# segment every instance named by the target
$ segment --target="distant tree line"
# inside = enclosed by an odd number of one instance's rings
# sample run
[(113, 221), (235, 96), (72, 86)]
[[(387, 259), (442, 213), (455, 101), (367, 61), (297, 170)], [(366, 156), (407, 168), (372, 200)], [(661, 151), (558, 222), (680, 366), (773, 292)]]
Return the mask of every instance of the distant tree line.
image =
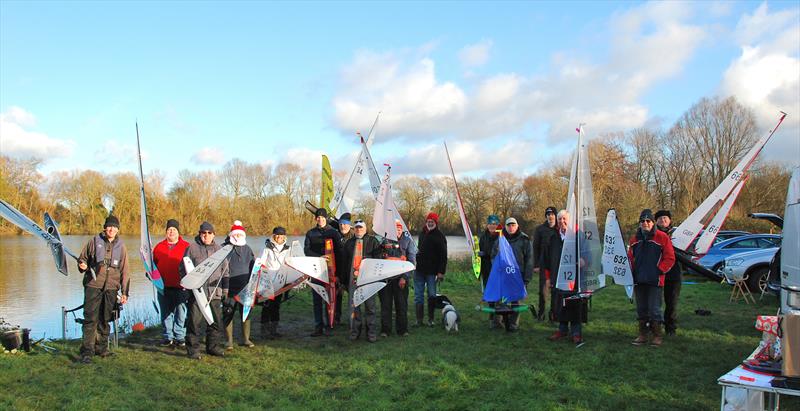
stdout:
[[(641, 208), (670, 209), (676, 222), (680, 222), (711, 192), (766, 130), (756, 129), (753, 113), (731, 97), (726, 99), (702, 99), (685, 113), (667, 130), (643, 128), (601, 136), (591, 141), (589, 151), (598, 222), (602, 228), (607, 208), (616, 208), (624, 230), (634, 231)], [(184, 233), (193, 234), (203, 220), (211, 221), (223, 234), (235, 219), (241, 220), (251, 235), (268, 234), (275, 225), (283, 225), (291, 234), (301, 234), (313, 224), (313, 217), (304, 207), (305, 200), (317, 203), (321, 185), (319, 171), (310, 173), (296, 164), (284, 163), (269, 167), (233, 158), (218, 171), (180, 171), (172, 187), (164, 187), (165, 175), (160, 171), (149, 172), (145, 182), (151, 233), (161, 233), (167, 218), (180, 220)], [(3, 155), (0, 159), (0, 197), (37, 221), (46, 210), (59, 222), (61, 232), (67, 234), (96, 233), (110, 211), (121, 219), (123, 233), (137, 234), (139, 225), (139, 179), (134, 172), (107, 174), (92, 170), (56, 172), (44, 177), (37, 171), (43, 162), (39, 159), (16, 159)], [(528, 233), (544, 219), (543, 211), (547, 206), (564, 207), (570, 170), (569, 159), (551, 163), (529, 176), (503, 172), (480, 178), (460, 177), (458, 183), (472, 232), (478, 234), (483, 228), (487, 215), (514, 216)], [(394, 180), (394, 198), (411, 231), (419, 232), (429, 211), (440, 214), (440, 226), (446, 234), (463, 234), (456, 206), (452, 179), (448, 176), (404, 176)], [(769, 231), (769, 224), (747, 218), (749, 212), (772, 212), (782, 215), (790, 172), (787, 167), (776, 163), (759, 161), (750, 171), (750, 177), (723, 228)], [(375, 203), (365, 189), (357, 209), (358, 216), (369, 223)], [(2, 219), (0, 233), (9, 234), (21, 232)], [(341, 181), (348, 170), (339, 170), (334, 177)]]

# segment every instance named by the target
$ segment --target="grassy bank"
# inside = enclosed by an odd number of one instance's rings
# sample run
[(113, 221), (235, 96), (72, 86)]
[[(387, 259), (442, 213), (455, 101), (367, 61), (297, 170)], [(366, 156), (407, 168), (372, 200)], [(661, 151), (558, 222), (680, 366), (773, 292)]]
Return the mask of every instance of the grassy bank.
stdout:
[[(486, 317), (473, 309), (480, 298), (480, 288), (465, 274), (451, 274), (441, 290), (452, 299), (462, 316), (461, 333), (448, 336), (441, 328), (412, 328), (410, 337), (391, 336), (374, 344), (347, 341), (345, 329), (337, 329), (333, 338), (311, 338), (311, 300), (308, 289), (300, 293), (282, 308), (284, 338), (275, 342), (258, 340), (255, 349), (237, 348), (223, 359), (204, 356), (200, 362), (187, 359), (184, 352), (155, 347), (160, 335), (154, 329), (125, 339), (115, 356), (86, 365), (78, 364), (74, 341), (65, 352), (9, 355), (0, 356), (0, 408), (7, 409), (324, 409), (604, 409), (713, 409), (718, 406), (720, 390), (715, 380), (748, 355), (758, 345), (759, 333), (752, 328), (756, 314), (775, 313), (776, 297), (767, 296), (755, 306), (728, 302), (730, 288), (709, 281), (683, 285), (679, 332), (659, 348), (631, 346), (630, 341), (635, 335), (634, 309), (618, 286), (607, 289), (594, 297), (585, 334), (587, 344), (577, 350), (571, 343), (552, 343), (546, 340), (554, 326), (534, 321), (528, 313), (522, 317), (520, 332), (511, 334), (488, 329)], [(710, 309), (712, 316), (695, 316), (696, 308)], [(790, 408), (799, 404), (783, 400), (782, 405)]]

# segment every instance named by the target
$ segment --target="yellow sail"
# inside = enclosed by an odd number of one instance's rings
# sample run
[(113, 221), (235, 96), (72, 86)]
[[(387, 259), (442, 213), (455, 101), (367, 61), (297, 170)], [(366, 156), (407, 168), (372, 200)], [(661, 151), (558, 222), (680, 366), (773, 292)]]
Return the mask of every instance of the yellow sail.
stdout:
[[(322, 167), (321, 180), (320, 207), (328, 208), (331, 201), (334, 195), (334, 189), (332, 172), (329, 160), (326, 155), (322, 155)], [(337, 210), (329, 210), (328, 211), (334, 212)]]

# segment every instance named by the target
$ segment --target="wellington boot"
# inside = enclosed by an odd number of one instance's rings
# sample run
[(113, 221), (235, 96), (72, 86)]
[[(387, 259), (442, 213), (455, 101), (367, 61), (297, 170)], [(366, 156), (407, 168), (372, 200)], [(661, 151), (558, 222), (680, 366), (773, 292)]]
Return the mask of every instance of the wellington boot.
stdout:
[(231, 321), (231, 323), (226, 326), (225, 329), (227, 340), (225, 348), (227, 350), (233, 350), (234, 346), (233, 345), (233, 321)]
[(280, 338), (284, 336), (278, 332), (278, 326), (279, 322), (278, 321), (274, 321), (270, 323), (270, 333), (273, 339), (274, 338)]
[(269, 321), (261, 323), (261, 339), (264, 340), (271, 340), (272, 338), (272, 332), (271, 334), (270, 329), (272, 322)]
[(424, 305), (420, 304), (416, 304), (415, 306), (416, 312), (416, 321), (415, 326), (420, 327), (418, 326), (422, 326), (423, 322), (424, 310)]
[(254, 345), (250, 338), (251, 330), (251, 323), (249, 319), (245, 320), (242, 324), (242, 328), (243, 340), (241, 345), (242, 345), (249, 348), (254, 346)]
[(647, 344), (648, 338), (648, 332), (647, 321), (643, 320), (639, 320), (639, 333), (636, 339), (632, 341), (633, 345), (639, 346)]
[(663, 336), (660, 322), (653, 322), (652, 327), (653, 337), (650, 343), (651, 346), (657, 347), (661, 345), (663, 341)]

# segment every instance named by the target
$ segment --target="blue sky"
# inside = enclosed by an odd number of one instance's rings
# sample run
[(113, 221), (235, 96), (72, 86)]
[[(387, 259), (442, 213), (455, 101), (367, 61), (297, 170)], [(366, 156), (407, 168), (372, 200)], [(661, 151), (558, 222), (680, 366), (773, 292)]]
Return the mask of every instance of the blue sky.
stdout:
[(378, 111), (382, 112), (372, 153), (376, 163), (392, 162), (394, 174), (446, 173), (441, 141), (447, 139), (457, 171), (478, 176), (505, 170), (526, 174), (566, 154), (575, 144), (574, 126), (585, 121), (588, 137), (653, 124), (669, 125), (701, 97), (734, 95), (754, 110), (763, 131), (774, 125), (780, 108), (790, 115), (765, 150), (764, 157), (796, 164), (800, 155), (800, 7), (797, 2), (259, 2), (49, 2), (3, 0), (0, 9), (0, 152), (17, 157), (44, 156), (43, 173), (90, 168), (106, 172), (135, 171), (135, 121), (139, 120), (146, 170), (160, 169), (172, 181), (180, 169), (216, 169), (232, 158), (269, 164), (291, 161), (316, 170), (321, 152), (330, 155), (335, 172), (350, 168), (358, 147), (355, 131), (367, 132)]

